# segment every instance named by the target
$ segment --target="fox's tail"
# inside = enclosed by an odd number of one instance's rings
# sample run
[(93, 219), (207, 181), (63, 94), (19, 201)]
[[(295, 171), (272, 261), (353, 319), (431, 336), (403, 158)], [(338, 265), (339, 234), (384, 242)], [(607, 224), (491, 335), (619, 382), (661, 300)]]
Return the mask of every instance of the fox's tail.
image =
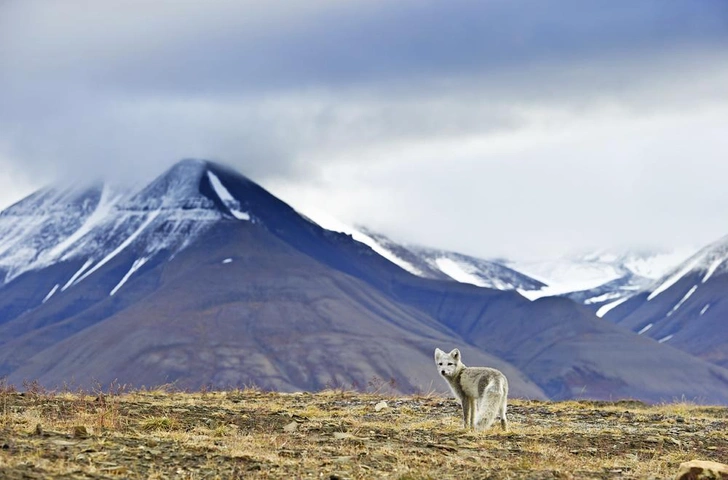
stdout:
[(483, 395), (480, 401), (479, 416), (484, 428), (490, 428), (499, 415), (504, 406), (505, 398), (507, 394), (503, 384), (495, 380), (491, 380), (484, 390)]

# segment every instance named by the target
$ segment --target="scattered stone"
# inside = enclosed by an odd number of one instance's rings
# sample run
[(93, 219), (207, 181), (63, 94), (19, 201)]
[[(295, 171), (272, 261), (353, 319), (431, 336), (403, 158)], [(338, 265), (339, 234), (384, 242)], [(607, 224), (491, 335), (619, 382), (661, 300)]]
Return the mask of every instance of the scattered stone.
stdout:
[(380, 412), (381, 410), (389, 408), (389, 407), (386, 401), (382, 401), (378, 403), (374, 407), (376, 412)]
[(37, 423), (34, 431), (36, 435), (42, 435), (43, 433), (43, 431), (40, 423)]
[(74, 438), (88, 438), (89, 434), (86, 427), (82, 425), (78, 425), (73, 427), (73, 429), (72, 434)]
[(127, 467), (126, 467), (118, 465), (114, 466), (110, 466), (101, 468), (100, 470), (107, 473), (117, 474), (119, 475), (127, 473), (129, 471)]
[(450, 452), (457, 452), (458, 449), (454, 447), (448, 445), (438, 444), (428, 444), (426, 445), (429, 449), (430, 448), (438, 449)]
[(728, 465), (716, 462), (710, 461), (693, 460), (691, 461), (682, 463), (679, 468), (674, 480), (700, 480), (717, 479), (724, 480), (728, 479)]
[(295, 432), (298, 428), (298, 422), (294, 421), (289, 423), (283, 427), (284, 432), (290, 433)]
[(77, 444), (77, 442), (67, 440), (59, 439), (55, 439), (51, 440), (51, 443), (58, 446), (65, 447), (73, 446)]
[(277, 452), (279, 456), (284, 457), (294, 458), (299, 457), (302, 455), (300, 451), (288, 449), (282, 449)]
[(333, 435), (335, 439), (340, 440), (350, 438), (352, 438), (352, 435), (348, 433), (344, 432), (334, 432)]
[(667, 442), (671, 443), (677, 446), (681, 446), (682, 444), (683, 443), (679, 440), (672, 437), (667, 437)]

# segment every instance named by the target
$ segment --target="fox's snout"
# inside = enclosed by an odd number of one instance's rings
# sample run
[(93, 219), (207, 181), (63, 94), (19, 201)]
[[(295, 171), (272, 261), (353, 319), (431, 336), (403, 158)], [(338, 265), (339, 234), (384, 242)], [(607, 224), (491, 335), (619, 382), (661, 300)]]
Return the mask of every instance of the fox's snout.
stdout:
[(446, 373), (446, 372), (445, 370), (441, 370), (440, 372), (442, 376), (443, 374), (443, 377)]

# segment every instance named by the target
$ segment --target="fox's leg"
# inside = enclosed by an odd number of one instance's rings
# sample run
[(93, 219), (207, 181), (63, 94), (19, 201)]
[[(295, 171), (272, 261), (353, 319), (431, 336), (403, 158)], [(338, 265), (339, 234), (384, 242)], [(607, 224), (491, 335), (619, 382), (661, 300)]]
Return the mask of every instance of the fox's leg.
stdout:
[(480, 429), (483, 411), (482, 405), (479, 398), (472, 398), (472, 427), (475, 431)]
[(470, 404), (470, 429), (474, 431), (477, 426), (476, 422), (478, 421), (478, 402), (473, 398), (469, 398)]
[(473, 398), (473, 417), (472, 424), (474, 430), (480, 430), (482, 425), (481, 423), (483, 415), (484, 410), (481, 401), (477, 398)]
[(499, 416), (502, 430), (504, 430), (504, 431), (508, 429), (508, 424), (506, 416), (507, 404), (507, 398), (508, 397), (504, 396), (501, 403), (499, 410)]
[(461, 401), (463, 412), (464, 429), (469, 429), (471, 424), (471, 415), (472, 411), (471, 406), (471, 401), (469, 397), (465, 396), (461, 399)]

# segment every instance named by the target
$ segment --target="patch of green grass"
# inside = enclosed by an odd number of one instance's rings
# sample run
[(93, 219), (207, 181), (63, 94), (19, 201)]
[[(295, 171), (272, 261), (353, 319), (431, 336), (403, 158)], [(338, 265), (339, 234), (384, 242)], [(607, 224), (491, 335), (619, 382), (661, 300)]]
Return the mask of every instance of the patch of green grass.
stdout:
[(170, 431), (176, 429), (178, 426), (178, 422), (172, 418), (165, 416), (160, 417), (149, 417), (142, 420), (139, 424), (139, 428), (143, 431), (149, 432), (156, 431)]

